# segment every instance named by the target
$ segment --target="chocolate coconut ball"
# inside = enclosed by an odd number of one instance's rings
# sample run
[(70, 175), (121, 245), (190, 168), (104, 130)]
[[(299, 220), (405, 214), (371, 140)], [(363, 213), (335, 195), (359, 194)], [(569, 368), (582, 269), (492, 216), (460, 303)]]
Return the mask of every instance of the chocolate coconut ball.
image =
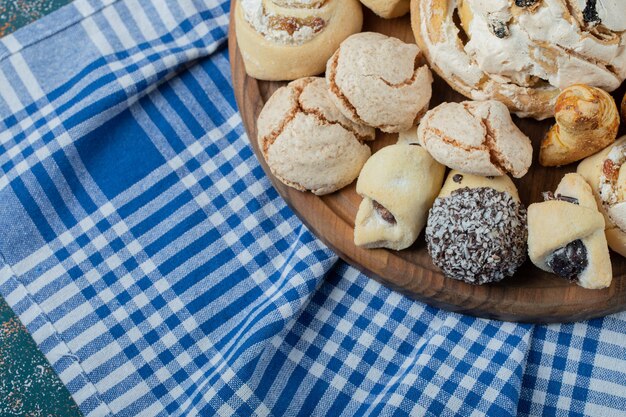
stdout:
[(508, 276), (512, 276), (525, 260), (527, 251), (527, 215), (525, 207), (508, 193), (497, 191), (491, 188), (463, 188), (455, 190), (447, 197), (437, 198), (429, 214), (426, 230), (427, 247), (435, 265), (439, 267), (447, 277), (473, 284), (481, 284), (500, 281)]

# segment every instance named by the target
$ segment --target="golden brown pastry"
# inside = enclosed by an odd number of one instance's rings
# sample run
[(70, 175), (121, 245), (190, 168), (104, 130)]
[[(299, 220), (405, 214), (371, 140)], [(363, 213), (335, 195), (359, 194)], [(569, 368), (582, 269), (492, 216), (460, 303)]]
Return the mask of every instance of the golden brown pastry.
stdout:
[(626, 16), (624, 0), (601, 0), (595, 1), (571, 0), (412, 0), (411, 7), (412, 26), (417, 42), (434, 70), (456, 90), (475, 100), (496, 99), (503, 102), (519, 116), (543, 119), (553, 115), (555, 99), (560, 90), (576, 83), (592, 85), (612, 92), (626, 79)]
[(612, 145), (600, 152), (583, 160), (576, 171), (584, 177), (593, 190), (600, 211), (604, 214), (606, 227), (605, 232), (609, 247), (616, 252), (626, 257), (626, 164), (626, 136), (623, 136)]
[(591, 188), (580, 174), (566, 174), (554, 193), (545, 193), (547, 201), (530, 205), (528, 209), (528, 250), (531, 261), (541, 269), (558, 275), (589, 289), (599, 289), (608, 287), (612, 279), (612, 271), (607, 242), (604, 232), (604, 218), (598, 210)]
[(291, 80), (323, 73), (328, 59), (335, 51), (343, 40), (352, 34), (360, 32), (363, 20), (361, 3), (357, 0), (237, 0), (235, 8), (235, 27), (237, 40), (248, 75), (261, 80)]
[(410, 4), (410, 0), (360, 0), (363, 4), (379, 16), (387, 19), (399, 17), (405, 15), (409, 10)]
[(626, 94), (625, 94), (621, 104), (621, 111), (622, 117), (625, 123), (626, 123)]
[(363, 198), (356, 216), (354, 236), (354, 241), (357, 246), (372, 248), (384, 247), (396, 250), (402, 250), (412, 245), (415, 241), (426, 223), (428, 212), (442, 185), (445, 167), (437, 162), (420, 146), (401, 140), (397, 144), (385, 147), (368, 159), (359, 176), (356, 190)]
[(612, 96), (600, 89), (581, 84), (577, 84), (563, 90), (558, 96), (555, 109), (556, 124), (551, 128), (541, 144), (539, 160), (542, 166), (556, 166), (565, 165), (577, 161), (595, 153), (614, 142), (617, 135), (620, 120), (618, 109)]

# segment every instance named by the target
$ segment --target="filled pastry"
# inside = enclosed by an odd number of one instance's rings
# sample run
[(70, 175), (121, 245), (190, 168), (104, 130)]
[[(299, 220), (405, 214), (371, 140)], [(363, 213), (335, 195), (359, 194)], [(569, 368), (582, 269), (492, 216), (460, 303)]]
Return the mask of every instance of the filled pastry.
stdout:
[(382, 247), (398, 250), (405, 249), (413, 244), (424, 227), (429, 210), (442, 185), (445, 167), (436, 162), (422, 147), (405, 142), (399, 142), (398, 144), (387, 146), (375, 153), (365, 164), (358, 178), (356, 190), (363, 198), (358, 210), (355, 222), (354, 241), (356, 245), (368, 248), (378, 248)]
[(606, 238), (604, 232), (604, 218), (598, 210), (591, 188), (580, 174), (566, 174), (554, 193), (546, 193), (544, 202), (531, 204), (528, 209), (528, 250), (531, 261), (541, 269), (558, 275), (589, 289), (599, 289), (608, 287), (612, 279), (611, 263)]
[(352, 34), (360, 32), (363, 20), (362, 7), (358, 0), (236, 0), (235, 15), (235, 28), (238, 45), (243, 59), (247, 74), (259, 80), (291, 80), (323, 73), (328, 59), (335, 51), (343, 40)]
[(350, 184), (358, 175), (363, 165), (371, 154), (370, 148), (362, 142), (375, 139), (375, 132), (373, 128), (357, 124), (345, 118), (329, 99), (324, 78), (310, 77), (294, 81), (276, 91), (267, 102), (261, 112), (257, 121), (259, 147), (272, 173), (282, 182), (287, 185), (302, 191), (308, 190), (318, 195), (330, 193)]
[(616, 252), (626, 257), (626, 165), (626, 136), (623, 136), (612, 145), (600, 152), (584, 160), (579, 164), (577, 172), (584, 177), (593, 190), (599, 208), (605, 217), (605, 232), (609, 247)]
[(327, 63), (326, 78), (332, 100), (345, 116), (355, 122), (378, 128), (385, 132), (398, 132), (407, 130), (414, 126), (427, 109), (432, 93), (432, 75), (426, 65), (417, 65), (421, 54), (417, 45), (405, 43), (395, 38), (372, 32), (366, 32), (350, 36), (345, 40)]
[(499, 101), (491, 100), (483, 102), (444, 103), (428, 111), (422, 119), (418, 128), (418, 136), (420, 144), (425, 147), (437, 161), (453, 169), (470, 174), (486, 176), (500, 176), (508, 172), (517, 178), (524, 176), (531, 165), (533, 148), (530, 139), (520, 131), (513, 122), (506, 106)]
[(580, 84), (576, 84), (563, 90), (559, 95), (556, 102), (555, 111), (556, 124), (549, 131), (541, 145), (539, 160), (542, 166), (556, 166), (565, 165), (582, 159), (593, 154), (606, 147), (615, 141), (620, 123), (619, 111), (613, 97), (601, 89)]
[(361, 0), (362, 3), (371, 10), (378, 15), (384, 18), (388, 19), (402, 16), (408, 13), (410, 5), (410, 0)]
[(622, 118), (626, 124), (626, 94), (625, 94), (622, 100), (621, 107), (621, 112)]
[(621, 0), (489, 0), (413, 0), (411, 4), (412, 27), (417, 41), (433, 69), (457, 91), (475, 100), (498, 99), (521, 117), (531, 116), (540, 120), (554, 115), (555, 100), (560, 90), (577, 82), (613, 91), (626, 79), (626, 20), (625, 3)]
[(526, 259), (527, 219), (526, 209), (520, 201), (516, 188), (508, 176), (493, 177), (489, 178), (465, 174), (452, 170), (449, 175), (429, 214), (426, 230), (427, 247), (434, 264), (441, 269), (445, 276), (472, 284), (482, 284), (499, 281), (514, 274)]

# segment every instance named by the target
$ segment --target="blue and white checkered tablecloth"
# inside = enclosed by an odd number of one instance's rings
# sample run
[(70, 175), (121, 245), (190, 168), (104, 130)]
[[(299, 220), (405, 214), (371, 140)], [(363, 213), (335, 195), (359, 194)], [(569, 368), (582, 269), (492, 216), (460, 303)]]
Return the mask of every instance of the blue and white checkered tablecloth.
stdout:
[(226, 45), (229, 2), (213, 0), (79, 0), (0, 41), (0, 292), (15, 310), (87, 416), (270, 416), (626, 416), (626, 313), (578, 324), (535, 326), (484, 320), (445, 312), (408, 299), (376, 283), (340, 261), (303, 226), (276, 193), (253, 155), (234, 101)]

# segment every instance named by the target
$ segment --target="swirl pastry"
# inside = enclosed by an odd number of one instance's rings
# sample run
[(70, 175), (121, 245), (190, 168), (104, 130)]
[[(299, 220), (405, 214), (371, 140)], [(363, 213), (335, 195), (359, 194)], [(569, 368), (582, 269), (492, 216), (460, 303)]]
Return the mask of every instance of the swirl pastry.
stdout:
[(621, 255), (626, 257), (626, 165), (626, 135), (616, 141), (613, 145), (594, 155), (589, 157), (581, 162), (578, 167), (577, 172), (585, 178), (592, 188), (599, 207), (605, 217), (606, 228), (605, 233), (610, 248)]
[(556, 166), (565, 165), (577, 161), (595, 153), (613, 143), (616, 138), (620, 121), (618, 109), (612, 96), (601, 89), (580, 84), (576, 84), (563, 90), (558, 96), (555, 109), (556, 124), (551, 128), (541, 144), (539, 160), (542, 166)]
[(520, 131), (513, 122), (506, 106), (498, 101), (492, 100), (483, 102), (444, 103), (428, 111), (422, 119), (418, 128), (418, 136), (420, 144), (425, 147), (437, 161), (451, 168), (466, 173), (485, 176), (499, 176), (510, 172), (514, 177), (519, 178), (525, 175), (531, 165), (533, 148), (530, 139)]
[(435, 71), (459, 92), (475, 100), (496, 99), (503, 102), (519, 116), (543, 119), (553, 115), (555, 100), (560, 90), (578, 82), (613, 92), (626, 78), (626, 15), (624, 3), (618, 0), (412, 0), (411, 7), (412, 27), (418, 43)]
[(333, 192), (351, 183), (358, 175), (363, 165), (371, 154), (370, 148), (362, 141), (373, 140), (375, 136), (375, 129), (354, 123), (344, 117), (329, 100), (324, 78), (309, 77), (294, 81), (276, 91), (270, 98), (261, 112), (257, 123), (259, 147), (272, 173), (282, 182), (287, 185), (302, 191), (309, 190), (315, 194), (321, 195)]
[(570, 280), (585, 288), (594, 289), (606, 288), (610, 285), (612, 278), (611, 262), (604, 230), (604, 218), (598, 210), (591, 188), (580, 174), (566, 174), (554, 193), (545, 193), (547, 201), (530, 205), (528, 209), (528, 250), (531, 261), (539, 268)]
[(622, 101), (621, 106), (621, 111), (622, 117), (625, 123), (626, 123), (626, 94), (625, 94)]
[(441, 187), (445, 171), (445, 167), (437, 163), (422, 147), (403, 142), (388, 146), (375, 153), (365, 164), (359, 176), (356, 189), (357, 193), (363, 197), (357, 213), (355, 222), (354, 241), (356, 245), (368, 248), (378, 248), (382, 247), (398, 250), (404, 249), (412, 245), (425, 225), (428, 212)]
[(352, 34), (360, 32), (363, 19), (361, 5), (358, 0), (237, 0), (235, 11), (235, 27), (237, 40), (248, 75), (261, 80), (294, 80), (298, 78), (319, 74), (324, 72), (326, 62), (343, 40)]
[(365, 32), (351, 36), (344, 41), (328, 62), (326, 76), (331, 98), (344, 115), (355, 122), (378, 128), (386, 132), (398, 132), (407, 130), (416, 124), (420, 117), (427, 110), (432, 93), (432, 76), (427, 66), (418, 64), (421, 53), (417, 45), (405, 43), (395, 38), (372, 32)]
[(449, 175), (429, 214), (426, 230), (427, 247), (435, 265), (441, 269), (445, 276), (472, 284), (482, 284), (499, 281), (514, 274), (526, 259), (526, 242), (527, 238), (526, 211), (520, 200), (515, 186), (508, 176), (489, 178), (465, 174), (452, 170)]
[(363, 4), (379, 16), (388, 19), (402, 16), (406, 14), (409, 10), (410, 4), (410, 0), (360, 0)]

